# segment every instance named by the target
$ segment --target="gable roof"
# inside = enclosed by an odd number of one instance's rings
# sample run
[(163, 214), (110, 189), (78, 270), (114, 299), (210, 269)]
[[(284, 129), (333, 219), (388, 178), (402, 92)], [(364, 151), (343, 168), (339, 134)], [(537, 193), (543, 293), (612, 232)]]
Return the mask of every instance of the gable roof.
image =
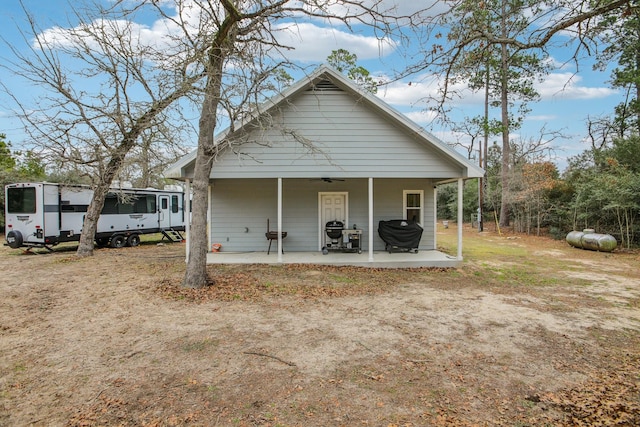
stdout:
[[(308, 90), (339, 90), (345, 92), (367, 108), (385, 119), (429, 149), (436, 152), (441, 158), (454, 165), (462, 171), (459, 176), (450, 176), (446, 178), (474, 178), (483, 176), (484, 172), (481, 168), (469, 161), (451, 147), (412, 121), (379, 98), (364, 89), (338, 71), (326, 65), (322, 65), (305, 77), (301, 79), (280, 93), (271, 98), (261, 105), (242, 122), (234, 124), (233, 129), (241, 129), (264, 114), (273, 109), (283, 106), (287, 101), (296, 97)], [(165, 177), (179, 179), (187, 177), (195, 162), (197, 149), (179, 159), (165, 171)], [(215, 141), (224, 141), (229, 135), (232, 128), (228, 127), (215, 137)]]

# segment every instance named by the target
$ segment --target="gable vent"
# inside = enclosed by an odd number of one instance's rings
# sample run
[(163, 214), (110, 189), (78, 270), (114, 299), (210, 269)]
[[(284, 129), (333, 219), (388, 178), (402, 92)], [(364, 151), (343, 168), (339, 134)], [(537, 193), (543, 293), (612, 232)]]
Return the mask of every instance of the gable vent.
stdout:
[(329, 80), (321, 80), (316, 82), (310, 87), (309, 91), (342, 91), (342, 90)]

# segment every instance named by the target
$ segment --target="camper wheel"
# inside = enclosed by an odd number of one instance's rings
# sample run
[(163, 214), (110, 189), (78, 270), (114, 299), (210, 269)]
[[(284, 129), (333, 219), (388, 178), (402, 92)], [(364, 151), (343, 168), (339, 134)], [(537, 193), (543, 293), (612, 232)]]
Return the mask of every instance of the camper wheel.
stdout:
[(133, 234), (129, 236), (127, 240), (127, 245), (131, 247), (135, 247), (139, 245), (140, 243), (140, 236), (137, 234)]
[(125, 246), (127, 241), (124, 235), (118, 234), (111, 236), (111, 242), (110, 244), (112, 248), (121, 248)]
[(108, 245), (109, 241), (109, 239), (107, 238), (97, 238), (96, 241), (96, 245), (99, 247), (105, 247)]

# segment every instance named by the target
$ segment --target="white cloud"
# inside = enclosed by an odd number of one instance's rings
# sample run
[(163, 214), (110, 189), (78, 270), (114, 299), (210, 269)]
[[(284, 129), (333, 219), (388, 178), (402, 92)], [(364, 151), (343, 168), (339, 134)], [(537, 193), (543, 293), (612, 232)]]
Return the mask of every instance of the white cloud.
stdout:
[(373, 18), (368, 11), (372, 11), (378, 15), (376, 21), (380, 23), (380, 17), (397, 17), (400, 25), (409, 25), (407, 17), (411, 16), (414, 24), (422, 20), (427, 21), (432, 17), (443, 13), (451, 8), (447, 3), (440, 0), (421, 0), (417, 1), (401, 0), (361, 0), (350, 4), (329, 0), (323, 7), (331, 16), (342, 17), (342, 19), (329, 19), (321, 17), (313, 2), (297, 0), (291, 0), (289, 6), (297, 7), (314, 13), (319, 16), (306, 15), (300, 12), (297, 16), (326, 24), (341, 25), (344, 18), (352, 27), (364, 23), (373, 24)]
[[(378, 95), (387, 102), (394, 105), (411, 106), (422, 106), (433, 105), (441, 98), (440, 88), (444, 86), (436, 75), (423, 75), (409, 81), (400, 81), (391, 83), (378, 91)], [(484, 96), (482, 92), (472, 92), (463, 81), (455, 84), (450, 84), (448, 89), (450, 97), (445, 103), (446, 106), (453, 108), (461, 108), (471, 106), (483, 105), (484, 100)]]
[[(583, 78), (572, 73), (552, 73), (542, 82), (535, 85), (541, 96), (541, 100), (585, 100), (605, 98), (617, 94), (615, 90), (601, 86), (595, 86), (591, 87), (581, 84)], [(427, 106), (429, 100), (438, 99), (439, 95), (438, 91), (442, 84), (435, 75), (421, 75), (410, 81), (405, 80), (391, 83), (381, 88), (377, 95), (390, 104), (400, 106)], [(454, 108), (462, 108), (482, 105), (484, 101), (484, 95), (482, 91), (474, 92), (467, 88), (466, 83), (462, 82), (449, 86), (449, 94), (456, 95), (446, 102), (447, 106)], [(530, 120), (537, 120), (541, 121), (555, 119), (556, 115), (543, 114), (529, 117)]]
[(384, 86), (376, 94), (390, 104), (402, 106), (414, 106), (420, 104), (425, 104), (427, 99), (434, 98), (437, 94), (438, 88), (438, 84), (435, 78), (431, 77), (421, 76), (414, 80), (410, 81), (397, 81)]
[(323, 62), (332, 51), (341, 48), (345, 49), (357, 55), (359, 60), (364, 60), (382, 57), (390, 54), (396, 49), (396, 43), (389, 39), (380, 40), (376, 37), (349, 33), (332, 27), (323, 27), (310, 23), (300, 23), (296, 24), (284, 23), (276, 26), (278, 42), (283, 45), (293, 47), (293, 51), (287, 53), (288, 59), (309, 62)]
[[(39, 41), (50, 48), (72, 48), (84, 45), (96, 52), (104, 51), (114, 48), (100, 40), (107, 40), (111, 37), (117, 40), (124, 40), (121, 47), (128, 43), (136, 51), (143, 51), (145, 46), (153, 47), (159, 50), (166, 50), (170, 42), (166, 25), (159, 28), (158, 22), (151, 28), (145, 25), (123, 20), (97, 20), (72, 28), (53, 27), (44, 31), (37, 36)], [(34, 40), (34, 48), (38, 49), (39, 47)]]
[(575, 68), (575, 64), (570, 61), (564, 61), (560, 60), (554, 56), (548, 56), (543, 62), (553, 70), (570, 70)]
[[(274, 25), (273, 32), (280, 45), (293, 48), (284, 52), (288, 60), (307, 62), (323, 62), (332, 51), (341, 48), (346, 49), (358, 56), (359, 61), (376, 59), (393, 54), (398, 44), (389, 38), (380, 38), (373, 35), (354, 34), (339, 22), (334, 25), (325, 21), (321, 26), (318, 20), (303, 22), (299, 22), (285, 22)], [(153, 47), (157, 52), (170, 51), (180, 37), (181, 30), (172, 19), (159, 19), (145, 25), (129, 21), (97, 20), (89, 24), (94, 32), (104, 29), (106, 34), (128, 34), (132, 44)], [(74, 46), (81, 40), (95, 50), (99, 50), (99, 45), (83, 29), (88, 25), (81, 25), (74, 28), (53, 27), (42, 32), (38, 37), (52, 48), (62, 48)], [(195, 33), (200, 26), (201, 11), (191, 3), (186, 2), (180, 17), (186, 29)]]
[(573, 73), (565, 72), (567, 73), (552, 73), (541, 83), (537, 84), (536, 88), (542, 99), (584, 100), (604, 98), (609, 96), (616, 95), (616, 91), (610, 88), (604, 87), (590, 87), (580, 84), (583, 78)]
[(419, 125), (424, 126), (431, 124), (437, 117), (437, 113), (432, 111), (424, 110), (414, 111), (404, 113), (404, 115), (414, 122)]

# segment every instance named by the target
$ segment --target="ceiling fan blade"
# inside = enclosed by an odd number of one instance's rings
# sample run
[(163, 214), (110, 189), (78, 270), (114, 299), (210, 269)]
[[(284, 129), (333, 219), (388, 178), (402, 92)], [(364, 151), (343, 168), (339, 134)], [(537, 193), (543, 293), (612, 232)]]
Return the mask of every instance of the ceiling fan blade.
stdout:
[(332, 183), (335, 181), (341, 181), (339, 182), (345, 181), (345, 179), (335, 178), (324, 177), (320, 178), (310, 178), (309, 181), (322, 181), (328, 183)]

